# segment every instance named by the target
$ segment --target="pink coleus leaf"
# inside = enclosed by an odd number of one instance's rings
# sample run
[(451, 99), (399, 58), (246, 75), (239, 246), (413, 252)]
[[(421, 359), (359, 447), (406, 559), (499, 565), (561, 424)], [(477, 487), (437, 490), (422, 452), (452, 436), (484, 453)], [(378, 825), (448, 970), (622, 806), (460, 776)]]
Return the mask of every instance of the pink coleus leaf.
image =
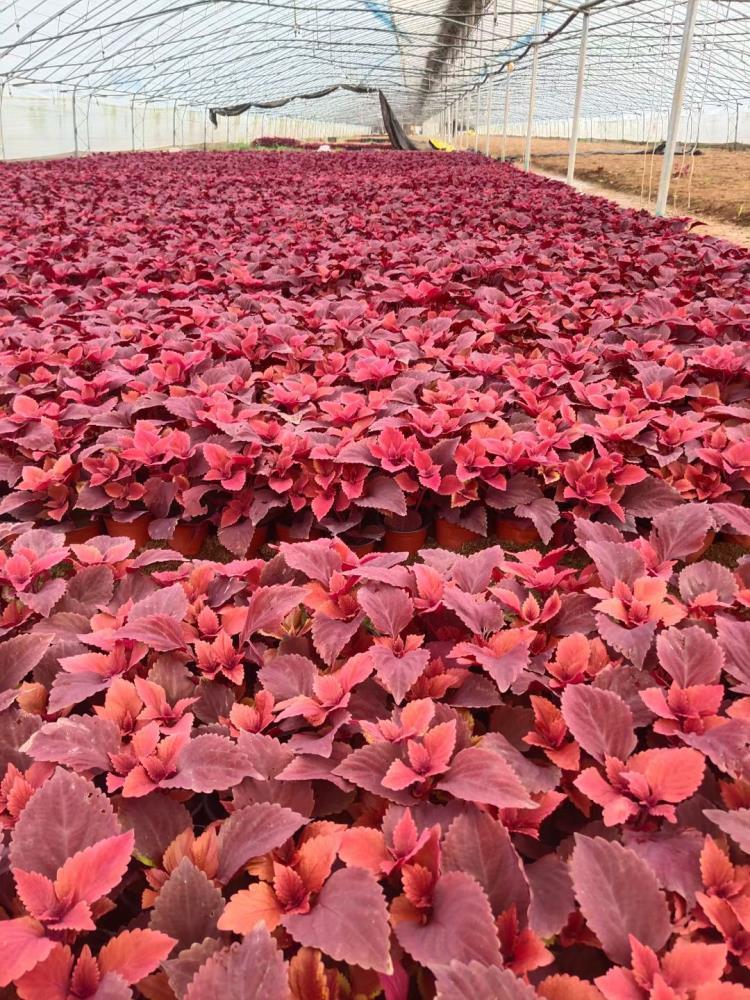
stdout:
[(429, 651), (409, 641), (416, 637), (407, 637), (406, 644), (398, 640), (392, 644), (375, 645), (370, 649), (369, 654), (377, 675), (384, 687), (392, 694), (396, 704), (401, 704), (410, 688), (415, 684), (426, 668), (430, 659)]
[(178, 754), (176, 761), (176, 773), (160, 782), (161, 788), (183, 788), (198, 792), (210, 792), (226, 789), (238, 784), (247, 776), (259, 776), (248, 754), (229, 738), (216, 734), (204, 734), (189, 740)]
[(627, 658), (638, 668), (642, 667), (644, 661), (653, 641), (656, 630), (656, 622), (649, 622), (630, 628), (624, 627), (602, 614), (597, 614), (595, 618), (598, 631), (607, 644)]
[(41, 924), (29, 916), (16, 919), (0, 921), (0, 986), (6, 987), (46, 959), (55, 946), (55, 942), (47, 937)]
[(521, 861), (512, 843), (506, 827), (487, 813), (472, 808), (452, 821), (441, 848), (444, 871), (463, 871), (473, 876), (485, 891), (495, 917), (514, 906), (523, 926), (530, 901), (530, 890)]
[(531, 904), (529, 910), (529, 925), (542, 939), (557, 935), (567, 922), (569, 916), (575, 909), (575, 900), (569, 867), (558, 854), (547, 854), (537, 861), (526, 866), (525, 872), (531, 889)]
[(13, 830), (10, 848), (11, 866), (41, 873), (52, 879), (67, 859), (82, 850), (119, 833), (120, 828), (111, 803), (107, 796), (82, 776), (58, 768), (52, 776), (31, 796)]
[(243, 938), (242, 942), (233, 944), (229, 948), (216, 952), (208, 958), (191, 980), (184, 995), (185, 1000), (204, 1000), (208, 997), (262, 997), (266, 1000), (290, 1000), (286, 963), (281, 952), (265, 927), (259, 925)]
[(744, 852), (750, 853), (750, 808), (743, 808), (727, 812), (717, 809), (710, 809), (704, 810), (704, 815), (737, 843)]
[(145, 929), (136, 929), (128, 931), (124, 931), (107, 942), (100, 950), (97, 959), (102, 973), (113, 972), (117, 974), (128, 984), (134, 984), (155, 970), (166, 959), (176, 942), (174, 938), (156, 931)]
[(218, 936), (217, 922), (224, 909), (224, 900), (220, 891), (187, 857), (183, 857), (175, 868), (162, 888), (151, 912), (150, 927), (176, 940), (178, 949), (188, 948), (194, 943)]
[(52, 636), (38, 636), (31, 634), (21, 634), (0, 643), (0, 691), (12, 690), (36, 667), (47, 651), (52, 641)]
[(256, 803), (237, 810), (222, 825), (218, 839), (219, 864), (216, 878), (225, 883), (252, 858), (261, 856), (273, 849), (280, 846), (306, 822), (305, 818), (292, 810), (273, 803)]
[(24, 745), (24, 751), (35, 760), (63, 764), (79, 772), (108, 770), (110, 765), (109, 755), (118, 750), (120, 744), (119, 729), (113, 721), (96, 716), (71, 716), (45, 725)]
[[(724, 662), (724, 657), (721, 647), (714, 637), (698, 626), (692, 626), (684, 629), (669, 628), (659, 634), (656, 643), (657, 654), (661, 665), (678, 685), (683, 688), (695, 685), (715, 684), (719, 679)], [(747, 676), (750, 682), (750, 669)]]
[(683, 559), (699, 550), (714, 522), (708, 504), (690, 503), (656, 515), (652, 521), (653, 532), (651, 540), (662, 560), (670, 560)]
[(414, 606), (409, 596), (405, 591), (391, 587), (383, 587), (376, 589), (367, 586), (360, 588), (357, 597), (358, 602), (379, 632), (393, 638), (398, 637), (411, 621), (414, 613)]
[(134, 845), (134, 838), (131, 830), (127, 832), (102, 840), (91, 846), (84, 848), (68, 859), (58, 871), (55, 881), (55, 889), (59, 896), (74, 894), (78, 898), (92, 904), (108, 893), (120, 882), (127, 868)]
[(456, 797), (467, 801), (484, 803), (501, 808), (533, 808), (536, 804), (529, 796), (524, 786), (516, 774), (501, 756), (490, 750), (478, 746), (462, 749), (454, 758), (450, 767), (437, 784), (438, 789), (449, 792)]
[(205, 940), (180, 951), (176, 956), (163, 962), (163, 968), (166, 973), (171, 988), (178, 1000), (182, 1000), (192, 980), (200, 968), (215, 954), (225, 948), (223, 944), (218, 938), (206, 938)]
[(602, 763), (606, 756), (627, 758), (635, 748), (636, 744), (632, 713), (623, 700), (614, 692), (577, 684), (567, 686), (562, 694), (561, 705), (564, 720), (571, 733), (580, 746)]
[(486, 965), (501, 965), (501, 958), (499, 944), (489, 901), (478, 882), (468, 874), (461, 872), (448, 872), (437, 880), (433, 890), (431, 905), (425, 922), (409, 919), (400, 920), (395, 927), (395, 934), (399, 943), (416, 961), (430, 969), (455, 961), (465, 963), (476, 961)]
[(279, 584), (256, 589), (247, 604), (247, 614), (243, 629), (243, 633), (248, 636), (258, 633), (264, 633), (271, 629), (275, 630), (279, 627), (282, 621), (291, 611), (301, 603), (304, 596), (304, 588), (297, 587), (287, 584)]
[(574, 890), (587, 924), (597, 936), (606, 954), (618, 964), (629, 964), (631, 952), (630, 935), (658, 950), (665, 944), (671, 932), (669, 913), (665, 899), (660, 890), (655, 876), (647, 864), (631, 851), (614, 842), (576, 835), (576, 843), (570, 862)]
[(289, 914), (281, 920), (284, 928), (299, 944), (319, 949), (335, 960), (386, 973), (391, 971), (388, 916), (384, 896), (375, 878), (362, 868), (346, 868), (335, 871), (325, 883), (308, 914)]
[(495, 966), (489, 966), (479, 961), (463, 962), (454, 960), (447, 964), (433, 967), (436, 977), (436, 1000), (465, 1000), (469, 997), (479, 1000), (537, 1000), (537, 994), (532, 987), (517, 977), (512, 971)]

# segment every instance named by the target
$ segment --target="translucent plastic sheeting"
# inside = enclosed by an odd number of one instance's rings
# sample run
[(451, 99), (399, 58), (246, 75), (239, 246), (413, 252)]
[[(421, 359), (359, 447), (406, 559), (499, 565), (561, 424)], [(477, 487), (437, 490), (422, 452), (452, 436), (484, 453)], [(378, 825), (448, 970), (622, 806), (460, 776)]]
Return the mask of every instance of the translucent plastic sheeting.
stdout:
[[(292, 118), (281, 113), (249, 113), (234, 119), (223, 118), (216, 129), (212, 126), (204, 109), (183, 104), (118, 98), (105, 98), (86, 93), (77, 95), (78, 110), (74, 109), (72, 95), (68, 93), (54, 96), (34, 93), (35, 88), (23, 88), (10, 94), (6, 92), (0, 104), (0, 159), (19, 159), (71, 155), (77, 150), (81, 153), (110, 151), (115, 152), (163, 149), (184, 149), (249, 144), (260, 136), (287, 136), (322, 142), (332, 138), (344, 139), (361, 134), (361, 126), (329, 120)], [(78, 136), (73, 130), (78, 118)]]
[[(625, 0), (619, 3), (589, 4), (590, 20), (581, 117), (589, 123), (581, 134), (595, 138), (622, 138), (637, 141), (664, 137), (679, 55), (686, 4), (661, 0)], [(508, 133), (521, 135), (526, 131), (531, 73), (531, 46), (540, 43), (533, 133), (548, 134), (542, 123), (552, 120), (562, 123), (558, 134), (565, 134), (573, 107), (580, 45), (581, 17), (569, 21), (569, 10), (555, 3), (542, 13), (540, 32), (519, 2), (510, 34), (510, 12), (486, 12), (471, 31), (466, 50), (472, 81), (460, 97), (463, 121), (475, 125), (477, 89), (483, 81), (479, 125), (484, 130), (487, 87), (491, 89), (490, 131), (498, 132), (504, 118), (505, 92), (509, 89)], [(745, 0), (701, 0), (683, 107), (681, 135), (706, 142), (721, 142), (750, 141), (745, 105), (750, 104), (750, 3)], [(466, 72), (463, 52), (435, 86), (450, 97), (455, 79)], [(508, 36), (508, 44), (495, 49), (483, 42), (489, 24)]]
[[(684, 0), (483, 0), (269, 0), (17, 0), (0, 2), (0, 76), (16, 95), (29, 80), (45, 86), (50, 93), (92, 93), (180, 103), (195, 108), (283, 98), (291, 94), (324, 88), (338, 82), (383, 89), (402, 124), (437, 126), (441, 114), (461, 101), (463, 120), (484, 120), (485, 99), (477, 100), (477, 87), (492, 91), (491, 121), (495, 132), (502, 118), (504, 86), (510, 86), (509, 123), (526, 123), (532, 48), (539, 45), (539, 72), (536, 105), (536, 120), (561, 119), (573, 105), (582, 9), (590, 13), (589, 47), (582, 114), (588, 119), (660, 113), (669, 107), (686, 7)], [(701, 0), (685, 104), (696, 116), (708, 105), (733, 109), (750, 98), (750, 0)], [(377, 125), (380, 116), (377, 95), (336, 92), (316, 102), (293, 102), (284, 109), (291, 116), (345, 122), (365, 129)]]

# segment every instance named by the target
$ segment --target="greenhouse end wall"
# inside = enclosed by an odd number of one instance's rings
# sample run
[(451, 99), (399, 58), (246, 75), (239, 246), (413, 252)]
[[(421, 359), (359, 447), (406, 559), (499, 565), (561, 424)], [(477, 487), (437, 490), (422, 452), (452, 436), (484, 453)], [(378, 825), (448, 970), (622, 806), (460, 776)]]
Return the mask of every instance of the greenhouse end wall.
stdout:
[(362, 134), (362, 127), (349, 123), (329, 122), (275, 114), (248, 113), (232, 118), (220, 118), (217, 128), (209, 123), (206, 109), (172, 103), (106, 99), (83, 93), (41, 97), (4, 92), (0, 105), (0, 158), (9, 160), (64, 156), (78, 153), (183, 148), (249, 143), (262, 134), (323, 141), (331, 137), (344, 138)]

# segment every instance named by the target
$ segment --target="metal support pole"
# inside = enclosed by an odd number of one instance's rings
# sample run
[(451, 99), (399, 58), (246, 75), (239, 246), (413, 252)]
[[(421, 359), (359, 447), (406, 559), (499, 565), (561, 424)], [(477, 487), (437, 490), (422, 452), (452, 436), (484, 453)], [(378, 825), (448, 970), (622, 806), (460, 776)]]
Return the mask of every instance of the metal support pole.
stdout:
[[(510, 89), (511, 65), (506, 68), (503, 125), (501, 151), (501, 161), (506, 161), (507, 134), (510, 104)], [(509, 50), (512, 45), (514, 37), (515, 5), (514, 0), (511, 0), (511, 5), (509, 25)]]
[(474, 129), (475, 133), (474, 140), (474, 151), (478, 153), (479, 139), (480, 102), (481, 87), (477, 85), (477, 92), (475, 110), (475, 118)]
[(74, 156), (79, 157), (78, 125), (77, 118), (77, 86), (74, 86), (72, 94), (73, 134), (74, 132)]
[[(134, 109), (135, 105), (135, 96), (132, 97), (131, 104), (131, 146), (133, 153), (135, 150), (135, 113)], [(77, 152), (77, 140), (76, 143), (76, 155), (78, 155)]]
[(486, 82), (487, 90), (486, 112), (485, 127), (485, 156), (489, 157), (490, 153), (490, 131), (492, 100), (492, 79), (490, 78)]
[(680, 53), (669, 119), (658, 192), (656, 201), (655, 212), (656, 216), (664, 216), (666, 211), (676, 143), (681, 117), (686, 79), (690, 58), (698, 10), (699, 0), (688, 0), (682, 37)]
[(587, 43), (590, 14), (586, 11), (583, 15), (579, 48), (579, 54), (577, 80), (570, 140), (567, 170), (567, 182), (572, 185), (574, 178), (581, 107), (585, 72)]
[[(538, 69), (539, 45), (535, 44), (533, 52), (529, 97), (526, 137), (524, 156), (524, 170), (529, 171), (530, 167), (533, 121), (535, 108), (536, 88)], [(534, 37), (537, 43), (541, 34), (542, 20), (542, 12), (540, 8), (537, 18)]]
[(2, 81), (0, 84), (0, 160), (5, 160), (6, 156), (3, 121), (3, 105), (5, 93), (5, 86), (7, 81)]

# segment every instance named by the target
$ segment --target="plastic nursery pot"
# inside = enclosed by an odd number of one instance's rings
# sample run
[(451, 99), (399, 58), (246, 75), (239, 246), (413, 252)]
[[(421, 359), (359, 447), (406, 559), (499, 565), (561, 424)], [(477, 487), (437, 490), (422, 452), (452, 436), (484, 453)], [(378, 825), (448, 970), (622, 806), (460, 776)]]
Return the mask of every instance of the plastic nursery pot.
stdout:
[(87, 524), (77, 526), (66, 532), (65, 537), (65, 541), (67, 545), (78, 544), (83, 544), (93, 538), (103, 534), (104, 530), (100, 521), (97, 519)]
[(276, 521), (274, 526), (275, 530), (276, 538), (279, 542), (296, 543), (303, 541), (312, 540), (321, 537), (321, 532), (313, 526), (310, 530), (308, 539), (304, 537), (294, 530), (296, 526), (282, 521)]
[(343, 539), (352, 552), (359, 558), (360, 558), (375, 551), (376, 545), (376, 540), (372, 540), (350, 541), (346, 539)]
[(530, 519), (504, 514), (496, 516), (494, 524), (494, 533), (500, 541), (521, 545), (539, 544), (541, 539), (537, 530)]
[(200, 552), (206, 540), (209, 526), (208, 522), (179, 522), (176, 527), (170, 540), (170, 547), (184, 556), (190, 558), (197, 556)]
[(401, 530), (395, 527), (387, 526), (385, 531), (383, 549), (387, 552), (405, 552), (414, 557), (426, 544), (428, 530), (427, 526), (409, 530)]
[(268, 534), (268, 526), (265, 524), (260, 524), (255, 527), (245, 558), (251, 558), (255, 557), (266, 542)]
[(128, 522), (117, 521), (111, 517), (105, 517), (104, 521), (108, 534), (113, 537), (123, 537), (132, 539), (138, 547), (142, 547), (146, 545), (150, 539), (148, 531), (152, 518), (149, 514), (144, 513), (133, 520)]
[[(689, 564), (698, 561), (704, 555), (707, 550), (714, 542), (716, 536), (716, 532), (710, 529), (706, 534), (704, 540), (698, 548), (692, 553), (686, 557), (685, 562)], [(745, 548), (750, 548), (750, 536), (738, 536), (741, 537), (745, 537), (749, 543)]]
[(435, 519), (435, 536), (438, 546), (453, 551), (460, 550), (464, 545), (481, 540), (483, 536), (478, 533), (440, 517)]

